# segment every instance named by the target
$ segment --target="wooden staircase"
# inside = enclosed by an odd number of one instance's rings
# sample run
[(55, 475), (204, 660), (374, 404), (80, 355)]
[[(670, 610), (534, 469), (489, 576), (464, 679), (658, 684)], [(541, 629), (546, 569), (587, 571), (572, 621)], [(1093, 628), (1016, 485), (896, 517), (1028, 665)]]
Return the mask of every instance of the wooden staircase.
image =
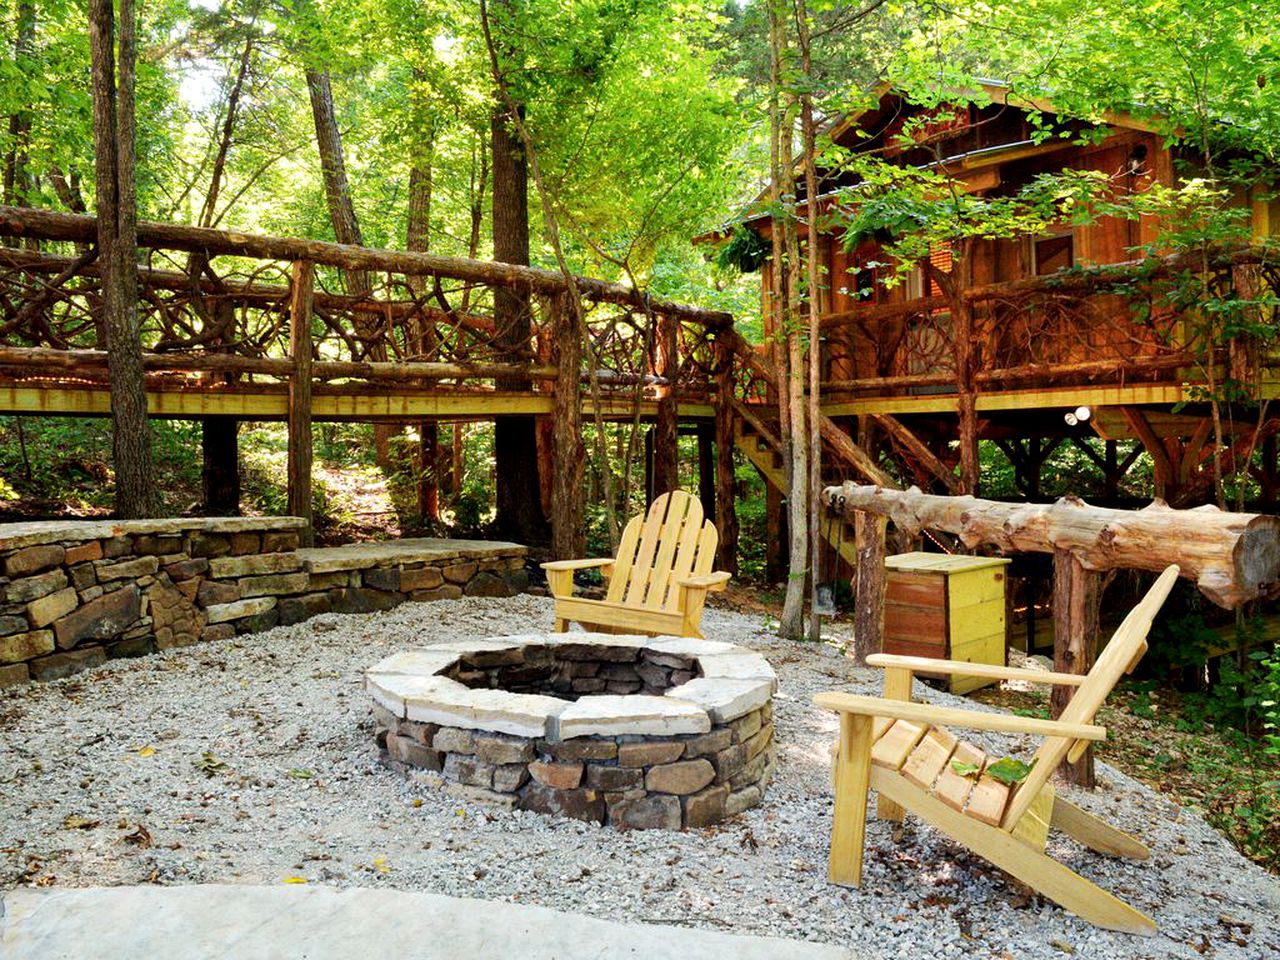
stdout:
[[(735, 445), (757, 469), (769, 484), (785, 495), (790, 485), (785, 469), (781, 442), (774, 424), (761, 419), (751, 410), (740, 404), (736, 406), (734, 421), (734, 435)], [(823, 506), (819, 524), (820, 533), (850, 566), (856, 569), (857, 551), (852, 531), (843, 531), (845, 521), (841, 518), (832, 519)]]

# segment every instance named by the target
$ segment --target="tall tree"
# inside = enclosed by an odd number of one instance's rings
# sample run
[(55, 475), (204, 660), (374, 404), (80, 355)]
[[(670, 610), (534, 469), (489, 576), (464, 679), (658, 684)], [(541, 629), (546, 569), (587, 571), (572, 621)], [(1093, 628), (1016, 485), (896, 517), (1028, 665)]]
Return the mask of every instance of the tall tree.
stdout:
[(119, 1), (118, 41), (112, 0), (89, 0), (89, 25), (92, 71), (98, 245), (103, 294), (103, 314), (110, 368), (116, 513), (121, 518), (142, 518), (154, 513), (155, 505), (151, 437), (148, 421), (137, 303), (138, 290), (135, 175), (135, 18), (133, 0)]

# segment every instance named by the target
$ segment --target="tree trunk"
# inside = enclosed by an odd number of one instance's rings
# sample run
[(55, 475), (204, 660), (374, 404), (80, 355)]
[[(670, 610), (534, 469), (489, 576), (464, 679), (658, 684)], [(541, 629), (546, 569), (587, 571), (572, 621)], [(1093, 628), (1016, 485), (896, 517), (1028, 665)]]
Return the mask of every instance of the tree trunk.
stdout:
[(555, 360), (562, 373), (555, 384), (554, 459), (552, 502), (552, 559), (569, 559), (581, 556), (586, 545), (582, 532), (583, 482), (585, 448), (582, 439), (579, 393), (581, 346), (572, 305), (562, 295), (551, 302)]
[(89, 21), (92, 74), (98, 240), (103, 292), (103, 319), (109, 355), (117, 516), (122, 519), (144, 518), (155, 513), (153, 469), (137, 308), (137, 235), (136, 228), (134, 76), (134, 0), (120, 0), (118, 68), (114, 13), (111, 0), (90, 0)]
[(736, 482), (734, 458), (734, 352), (731, 345), (717, 337), (715, 342), (716, 350), (716, 382), (717, 386), (715, 424), (716, 484), (715, 515), (719, 538), (716, 569), (727, 571), (736, 577), (739, 571), (737, 554), (739, 527), (736, 511)]
[[(1054, 583), (1053, 606), (1054, 628), (1054, 672), (1083, 675), (1092, 667), (1097, 652), (1100, 594), (1100, 574), (1086, 569), (1069, 550), (1055, 549), (1054, 554)], [(1063, 764), (1061, 769), (1067, 782), (1090, 789), (1095, 785), (1092, 746), (1077, 762)], [(1051, 716), (1057, 720), (1071, 700), (1075, 688), (1055, 684), (1051, 696)]]
[[(546, 542), (549, 527), (542, 511), (535, 418), (528, 416), (509, 416), (496, 419), (494, 434), (496, 474), (497, 527), (500, 533), (522, 543)], [(496, 104), (491, 121), (492, 153), (492, 235), (494, 260), (523, 266), (529, 264), (528, 173), (525, 153), (513, 128), (513, 119), (503, 104)], [(529, 360), (532, 325), (528, 293), (519, 288), (503, 287), (494, 290), (495, 341), (502, 360)], [(522, 378), (498, 381), (499, 390), (527, 390), (530, 384)]]
[(1230, 513), (1209, 506), (1177, 511), (1157, 501), (1142, 510), (1130, 511), (1096, 507), (1070, 496), (1049, 504), (1006, 503), (974, 498), (927, 495), (914, 488), (905, 492), (847, 483), (840, 487), (827, 487), (823, 495), (830, 508), (848, 517), (861, 510), (890, 518), (898, 529), (914, 534), (923, 529), (939, 530), (958, 535), (966, 546), (991, 545), (1005, 553), (1070, 551), (1085, 570), (1133, 569), (1160, 572), (1173, 563), (1210, 599), (1227, 610), (1270, 594), (1280, 579), (1280, 518), (1269, 515)]
[(669, 382), (660, 388), (653, 442), (653, 475), (650, 499), (679, 489), (678, 411), (674, 385), (678, 367), (678, 321), (663, 314), (656, 314), (652, 317), (657, 326), (658, 334), (655, 340), (656, 361), (654, 373)]
[(307, 519), (307, 527), (302, 531), (300, 539), (304, 546), (310, 546), (314, 541), (312, 498), (312, 476), (313, 456), (311, 402), (313, 346), (311, 328), (314, 265), (302, 260), (293, 264), (289, 322), (291, 353), (294, 369), (289, 383), (288, 458), (287, 469), (289, 514)]
[[(32, 118), (29, 110), (21, 109), (10, 116), (8, 128), (9, 138), (9, 148), (4, 159), (3, 183), (4, 204), (14, 206), (26, 206), (30, 203), (33, 181), (28, 166), (28, 149)], [(19, 70), (25, 73), (33, 66), (29, 61), (34, 49), (36, 30), (36, 8), (34, 0), (18, 0), (16, 7), (16, 38), (14, 46), (14, 61)]]
[[(426, 135), (426, 141), (420, 149), (410, 170), (406, 249), (427, 252), (430, 246), (430, 221), (433, 185), (434, 129), (432, 125)], [(422, 521), (438, 524), (440, 520), (440, 477), (442, 473), (440, 459), (439, 426), (436, 420), (418, 422), (419, 436), (416, 489), (418, 514)], [(419, 314), (416, 319), (415, 348), (420, 356), (429, 360), (436, 359), (437, 337), (434, 319), (429, 315)], [(408, 284), (416, 299), (425, 293), (422, 278), (411, 278)]]
[(855, 584), (854, 655), (857, 663), (864, 666), (867, 656), (882, 651), (884, 626), (884, 603), (887, 575), (885, 564), (887, 550), (886, 541), (887, 522), (884, 517), (858, 510), (854, 515), (857, 567), (855, 571)]

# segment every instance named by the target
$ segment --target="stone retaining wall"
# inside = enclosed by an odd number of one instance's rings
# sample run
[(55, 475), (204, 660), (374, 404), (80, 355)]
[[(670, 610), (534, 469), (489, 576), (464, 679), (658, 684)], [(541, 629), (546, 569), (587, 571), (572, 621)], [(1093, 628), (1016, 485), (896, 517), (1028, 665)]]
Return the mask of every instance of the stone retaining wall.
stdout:
[(0, 686), (35, 680), (51, 680), (100, 665), (110, 657), (131, 657), (301, 621), (325, 612), (364, 612), (387, 609), (407, 600), (433, 600), (471, 595), (510, 596), (527, 586), (523, 546), (471, 541), (415, 540), (298, 550), (300, 518), (214, 518), (0, 524)]

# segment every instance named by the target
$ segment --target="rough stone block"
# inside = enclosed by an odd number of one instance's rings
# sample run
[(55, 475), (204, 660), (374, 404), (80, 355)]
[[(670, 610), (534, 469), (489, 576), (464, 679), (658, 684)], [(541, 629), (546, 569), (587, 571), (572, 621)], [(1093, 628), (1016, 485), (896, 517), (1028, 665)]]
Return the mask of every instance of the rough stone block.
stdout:
[(223, 583), (206, 580), (201, 583), (196, 594), (197, 602), (201, 605), (206, 607), (230, 603), (241, 599), (240, 588), (238, 584), (232, 583)]
[(527, 763), (534, 760), (536, 754), (532, 742), (527, 739), (497, 735), (475, 737), (474, 752), (479, 758), (494, 764), (506, 764)]
[(106, 651), (101, 647), (96, 646), (68, 652), (51, 654), (31, 661), (29, 665), (32, 679), (42, 682), (61, 678), (102, 665), (106, 660)]
[(560, 790), (571, 790), (577, 788), (582, 781), (584, 766), (582, 762), (572, 763), (535, 761), (528, 764), (529, 771), (534, 780), (541, 784)]
[(478, 565), (472, 561), (449, 564), (442, 569), (443, 576), (446, 581), (456, 584), (465, 584), (477, 573)]
[(441, 600), (459, 599), (463, 594), (462, 588), (454, 584), (445, 584), (437, 588), (412, 591), (409, 598), (414, 601), (427, 602)]
[(585, 774), (585, 786), (608, 792), (625, 791), (643, 786), (644, 776), (642, 769), (587, 764)]
[(388, 733), (386, 740), (386, 748), (392, 758), (420, 769), (438, 771), (442, 769), (441, 754), (428, 748), (413, 738), (408, 736)]
[(156, 639), (150, 634), (107, 644), (106, 647), (108, 658), (134, 658), (149, 655), (157, 649)]
[(691, 760), (684, 760), (673, 763), (654, 766), (649, 769), (645, 777), (645, 787), (649, 792), (681, 795), (693, 794), (712, 783), (716, 775), (715, 769), (705, 757)]
[(88, 562), (70, 568), (70, 576), (72, 584), (76, 589), (83, 592), (92, 588), (97, 582), (96, 572), (93, 563)]
[(705, 711), (693, 705), (671, 698), (644, 695), (630, 696), (603, 695), (584, 697), (568, 705), (559, 716), (559, 728), (561, 739), (571, 739), (578, 736), (595, 735), (614, 736), (624, 734), (658, 735), (696, 734), (710, 732), (711, 722)]
[(233, 624), (229, 623), (221, 623), (219, 624), (210, 624), (204, 628), (201, 639), (207, 642), (217, 641), (230, 639), (235, 636), (235, 628)]
[(103, 557), (108, 558), (117, 558), (133, 553), (132, 538), (127, 535), (120, 535), (102, 541)]
[(216, 579), (236, 579), (244, 577), (281, 573), (290, 573), (301, 569), (301, 562), (295, 553), (273, 553), (215, 557), (210, 560), (210, 576)]
[(291, 552), (299, 548), (299, 538), (297, 532), (287, 531), (267, 531), (262, 533), (262, 544), (261, 549), (263, 553), (286, 552)]
[(236, 621), (235, 626), (238, 634), (257, 633), (268, 630), (278, 625), (280, 617), (278, 609), (273, 608)]
[(104, 559), (93, 563), (98, 581), (103, 583), (121, 579), (135, 579), (155, 574), (159, 568), (159, 562), (157, 556), (143, 556), (127, 560), (113, 561)]
[(521, 763), (500, 765), (495, 767), (493, 778), (493, 789), (502, 792), (515, 793), (528, 781), (529, 777), (527, 766)]
[(655, 741), (653, 742), (628, 743), (618, 746), (618, 761), (620, 766), (641, 768), (657, 764), (665, 764), (675, 762), (684, 754), (685, 746), (683, 742), (675, 741)]
[(95, 585), (78, 591), (79, 600), (83, 603), (87, 603), (105, 594), (106, 590), (103, 586)]
[(520, 561), (521, 565), (519, 569), (509, 570), (504, 571), (501, 576), (512, 596), (525, 592), (529, 587), (529, 571), (523, 568), (523, 561)]
[(0, 616), (0, 636), (9, 636), (16, 633), (25, 632), (29, 629), (29, 624), (25, 616), (4, 615), (6, 616)]
[(274, 609), (277, 603), (276, 597), (257, 597), (208, 607), (206, 613), (210, 624), (227, 622), (253, 616)]
[(725, 815), (725, 806), (729, 791), (727, 784), (709, 787), (684, 799), (684, 827), (689, 828), (698, 828), (707, 826), (722, 820)]
[(605, 691), (609, 684), (604, 679), (597, 677), (582, 677), (573, 680), (571, 686), (572, 690), (577, 693), (596, 693)]
[(447, 755), (443, 769), (444, 777), (463, 784), (491, 789), (493, 781), (494, 765), (466, 755), (452, 753)]
[(401, 580), (399, 568), (395, 567), (375, 567), (363, 571), (362, 578), (365, 586), (381, 590), (397, 592), (401, 590)]
[(68, 587), (30, 602), (27, 606), (27, 616), (32, 626), (39, 628), (44, 627), (75, 609), (80, 601), (76, 590), (72, 587)]
[[(548, 815), (565, 817), (599, 823), (604, 823), (606, 809), (604, 798), (598, 791), (582, 788), (571, 790), (560, 790), (537, 783), (530, 783), (524, 788), (516, 807)], [(678, 801), (676, 801), (678, 826)]]
[(0, 688), (11, 686), (28, 682), (30, 678), (30, 670), (26, 663), (5, 666), (0, 666)]
[(772, 741), (773, 733), (773, 727), (771, 723), (763, 726), (756, 734), (743, 743), (746, 760), (751, 761), (768, 747)]
[(748, 809), (757, 805), (762, 800), (762, 792), (758, 786), (751, 785), (730, 793), (726, 799), (725, 806), (725, 816), (729, 817), (737, 815)]
[(141, 593), (135, 584), (129, 584), (123, 588), (100, 596), (86, 603), (54, 623), (58, 647), (65, 650), (75, 646), (86, 639), (111, 639), (123, 633), (142, 615)]
[(54, 569), (43, 573), (12, 581), (5, 590), (6, 602), (16, 604), (29, 602), (62, 589), (68, 585), (68, 578), (61, 569)]
[(306, 572), (300, 571), (295, 573), (268, 575), (244, 578), (238, 581), (241, 597), (246, 598), (262, 596), (275, 596), (305, 592), (309, 586), (309, 576)]
[(95, 540), (87, 543), (66, 547), (63, 563), (69, 566), (103, 558), (103, 547), (100, 541)]
[(260, 536), (255, 532), (235, 532), (230, 535), (230, 553), (234, 556), (241, 556), (259, 553), (261, 545)]
[(716, 783), (722, 783), (727, 782), (741, 770), (746, 763), (745, 748), (742, 744), (735, 744), (714, 754), (711, 759), (716, 770)]
[(399, 571), (399, 589), (405, 592), (410, 592), (438, 587), (443, 583), (443, 576), (439, 568), (431, 567), (421, 567), (416, 569), (403, 569)]
[(539, 752), (561, 760), (573, 761), (577, 760), (594, 761), (610, 760), (618, 756), (618, 744), (610, 739), (595, 740), (587, 738), (580, 738), (575, 740), (559, 742), (537, 741), (536, 746)]
[(367, 588), (348, 588), (329, 591), (333, 611), (337, 613), (365, 613), (392, 609), (405, 600), (401, 594)]
[(283, 598), (279, 601), (280, 621), (281, 625), (288, 625), (300, 622), (323, 613), (331, 612), (331, 604), (327, 593), (312, 593), (304, 596)]
[(685, 749), (684, 756), (690, 758), (713, 755), (730, 746), (732, 742), (732, 733), (727, 728), (717, 727), (709, 733), (690, 739), (684, 742)]
[(315, 590), (327, 590), (333, 588), (344, 588), (350, 585), (351, 575), (347, 570), (325, 573), (310, 573), (310, 589)]
[(40, 655), (52, 652), (55, 648), (54, 633), (49, 630), (39, 630), (10, 636), (0, 639), (0, 663), (11, 664), (29, 660)]
[(728, 725), (734, 736), (735, 742), (744, 742), (756, 734), (761, 729), (762, 720), (760, 711), (756, 710), (733, 721)]
[(746, 786), (759, 783), (764, 777), (770, 761), (770, 752), (766, 750), (744, 765), (742, 769), (730, 779), (729, 784), (734, 791), (739, 790)]
[(635, 799), (622, 799), (609, 805), (608, 812), (610, 823), (620, 829), (656, 829), (679, 830), (682, 824), (682, 814), (680, 800), (674, 796), (649, 796)]
[(191, 558), (167, 564), (164, 569), (168, 576), (175, 581), (181, 581), (202, 575), (208, 571), (209, 565), (207, 558)]
[(17, 550), (8, 556), (4, 563), (4, 575), (10, 578), (23, 577), (63, 564), (66, 553), (65, 548), (58, 545), (36, 545)]
[(182, 552), (183, 540), (182, 536), (161, 536), (145, 534), (141, 534), (134, 537), (133, 552), (137, 554), (163, 556)]
[(440, 727), (433, 739), (432, 746), (439, 751), (461, 754), (471, 754), (475, 752), (475, 735), (473, 731), (465, 729), (452, 727)]
[(491, 573), (482, 572), (475, 575), (466, 585), (464, 593), (469, 596), (503, 598), (511, 596), (512, 592), (506, 582), (501, 578)]

